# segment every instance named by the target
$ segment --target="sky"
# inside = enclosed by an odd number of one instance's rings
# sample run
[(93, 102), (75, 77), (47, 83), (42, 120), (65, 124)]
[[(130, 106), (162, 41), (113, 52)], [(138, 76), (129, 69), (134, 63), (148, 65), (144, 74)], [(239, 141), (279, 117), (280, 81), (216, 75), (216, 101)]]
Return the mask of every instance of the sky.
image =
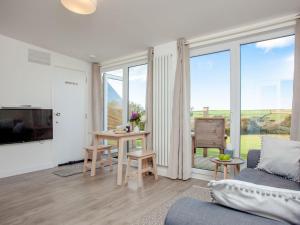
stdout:
[[(292, 104), (293, 69), (294, 67), (294, 36), (279, 38), (265, 41), (247, 44), (241, 46), (241, 105), (242, 109), (290, 109)], [(190, 60), (191, 78), (191, 107), (195, 110), (201, 110), (207, 106), (211, 109), (230, 110), (230, 51), (225, 51), (216, 53), (194, 57)]]
[(147, 69), (147, 64), (143, 64), (145, 65), (140, 65), (132, 67), (130, 67), (128, 72), (129, 74), (129, 102), (133, 102), (138, 104), (145, 108), (146, 100), (146, 89)]
[[(241, 105), (242, 109), (290, 109), (292, 105), (293, 77), (294, 61), (294, 36), (289, 36), (254, 43), (246, 44), (241, 46)], [(190, 58), (191, 82), (191, 107), (195, 110), (201, 110), (207, 106), (211, 109), (220, 110), (230, 110), (230, 51), (225, 51)], [(145, 107), (147, 64), (129, 67), (129, 100)], [(122, 87), (121, 82), (111, 82), (112, 86), (121, 97), (122, 95)], [(123, 76), (122, 70), (108, 72), (117, 76)]]
[[(147, 64), (142, 64), (144, 65), (132, 66), (134, 67), (129, 67), (128, 71), (129, 79), (129, 101), (140, 105), (145, 108), (146, 96), (146, 88), (147, 68)], [(118, 95), (121, 97), (123, 96), (122, 89), (123, 91), (122, 85), (122, 81), (114, 80), (110, 79), (108, 82)], [(112, 75), (116, 76), (123, 77), (123, 71), (121, 68), (120, 70), (110, 71), (106, 73)]]

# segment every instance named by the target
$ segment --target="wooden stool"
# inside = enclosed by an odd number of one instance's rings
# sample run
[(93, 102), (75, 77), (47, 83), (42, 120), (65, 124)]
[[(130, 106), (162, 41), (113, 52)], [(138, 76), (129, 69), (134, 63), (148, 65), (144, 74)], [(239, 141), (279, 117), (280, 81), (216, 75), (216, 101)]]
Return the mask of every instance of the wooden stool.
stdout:
[[(101, 167), (101, 164), (103, 167), (105, 163), (108, 163), (110, 166), (111, 171), (112, 169), (112, 156), (111, 152), (112, 146), (108, 145), (99, 145), (97, 146), (89, 146), (85, 148), (85, 155), (83, 169), (83, 173), (87, 172), (88, 169), (91, 169), (91, 176), (95, 176), (96, 172), (96, 166), (97, 162), (99, 162)], [(108, 158), (106, 159), (102, 159), (102, 156), (105, 151), (108, 151)], [(98, 153), (100, 153), (99, 160), (97, 160), (98, 156)], [(88, 161), (90, 158), (92, 161), (90, 164)]]
[[(125, 184), (129, 183), (128, 182), (128, 178), (132, 176), (136, 177), (137, 175), (138, 181), (138, 186), (141, 187), (143, 186), (143, 173), (148, 172), (152, 172), (154, 175), (156, 181), (158, 178), (157, 172), (156, 157), (155, 153), (152, 151), (135, 151), (127, 154), (128, 159), (127, 164), (125, 180)], [(131, 161), (133, 160), (137, 160), (138, 162), (138, 171), (133, 173), (130, 173)]]

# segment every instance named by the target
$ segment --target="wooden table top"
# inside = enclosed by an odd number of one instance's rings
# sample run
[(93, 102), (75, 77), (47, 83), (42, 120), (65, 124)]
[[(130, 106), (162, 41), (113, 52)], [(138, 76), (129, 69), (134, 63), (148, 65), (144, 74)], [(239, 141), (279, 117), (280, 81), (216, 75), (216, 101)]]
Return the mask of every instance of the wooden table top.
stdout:
[(221, 161), (215, 158), (210, 158), (209, 160), (214, 163), (226, 165), (237, 165), (245, 163), (245, 161), (239, 158), (234, 158), (230, 161)]
[(151, 133), (147, 131), (134, 132), (124, 133), (116, 133), (113, 131), (95, 131), (90, 133), (94, 134), (92, 135), (102, 136), (118, 138), (127, 137), (132, 137), (136, 136), (147, 135)]

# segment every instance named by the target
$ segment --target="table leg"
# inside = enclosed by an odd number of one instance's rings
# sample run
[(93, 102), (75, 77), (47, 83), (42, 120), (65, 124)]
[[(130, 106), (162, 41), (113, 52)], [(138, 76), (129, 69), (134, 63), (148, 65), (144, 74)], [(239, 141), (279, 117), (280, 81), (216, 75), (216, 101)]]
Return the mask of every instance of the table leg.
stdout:
[(124, 150), (124, 141), (123, 139), (119, 139), (118, 144), (118, 164), (117, 181), (117, 185), (122, 185), (123, 168), (123, 164)]
[(192, 168), (196, 167), (195, 166), (195, 156), (194, 158), (195, 154), (195, 137), (192, 137)]
[(126, 185), (128, 183), (128, 179), (130, 175), (131, 160), (131, 158), (128, 158), (127, 163), (126, 173), (125, 177), (125, 181), (124, 181)]
[(155, 180), (158, 180), (157, 166), (156, 161), (156, 157), (155, 153), (152, 157), (152, 163), (153, 171), (155, 178)]
[(98, 137), (97, 135), (93, 135), (93, 145), (96, 146), (97, 145)]
[[(144, 135), (141, 139), (142, 145), (142, 151), (146, 151), (147, 150), (146, 147), (146, 140)], [(148, 163), (150, 163), (148, 161), (150, 160), (146, 159), (144, 160), (142, 160), (142, 168), (144, 168), (148, 167)], [(147, 173), (143, 174), (145, 175), (149, 174)]]
[(91, 176), (95, 176), (96, 172), (97, 155), (97, 149), (94, 149), (92, 155), (91, 171)]
[(143, 176), (142, 178), (143, 172), (142, 174), (143, 169), (142, 167), (143, 161), (142, 163), (143, 159), (138, 159), (138, 187), (143, 187)]
[(235, 176), (239, 174), (240, 172), (240, 165), (238, 164), (236, 165), (235, 166), (235, 173), (234, 174)]
[(84, 156), (85, 154), (84, 158), (83, 173), (87, 172), (87, 168), (89, 156), (89, 154), (87, 150), (85, 150)]
[(217, 176), (219, 164), (217, 162), (215, 165), (214, 178), (216, 180), (217, 180)]
[(228, 169), (226, 164), (222, 166), (224, 166), (224, 179), (227, 179), (227, 175)]
[(142, 139), (141, 138), (142, 143), (142, 147), (145, 152), (147, 150), (146, 145), (146, 140), (144, 135)]

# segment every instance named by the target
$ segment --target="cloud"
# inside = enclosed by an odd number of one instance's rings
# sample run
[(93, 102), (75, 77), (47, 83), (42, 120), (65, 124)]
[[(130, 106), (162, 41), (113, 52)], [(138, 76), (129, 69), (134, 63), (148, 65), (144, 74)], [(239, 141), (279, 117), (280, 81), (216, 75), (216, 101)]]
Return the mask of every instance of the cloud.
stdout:
[(146, 75), (130, 75), (129, 78), (130, 81), (146, 81)]
[(287, 67), (287, 72), (289, 75), (289, 77), (293, 77), (294, 73), (294, 54), (292, 54), (287, 57), (285, 59)]
[(132, 81), (146, 81), (147, 73), (147, 65), (139, 65), (141, 66), (130, 67), (129, 72), (129, 80)]
[(264, 49), (265, 52), (268, 52), (275, 48), (281, 48), (289, 46), (293, 44), (294, 44), (294, 36), (287, 36), (289, 37), (285, 37), (268, 40), (259, 42), (256, 43), (256, 47), (259, 48)]
[(290, 63), (294, 64), (294, 54), (292, 54), (286, 58), (286, 61)]

